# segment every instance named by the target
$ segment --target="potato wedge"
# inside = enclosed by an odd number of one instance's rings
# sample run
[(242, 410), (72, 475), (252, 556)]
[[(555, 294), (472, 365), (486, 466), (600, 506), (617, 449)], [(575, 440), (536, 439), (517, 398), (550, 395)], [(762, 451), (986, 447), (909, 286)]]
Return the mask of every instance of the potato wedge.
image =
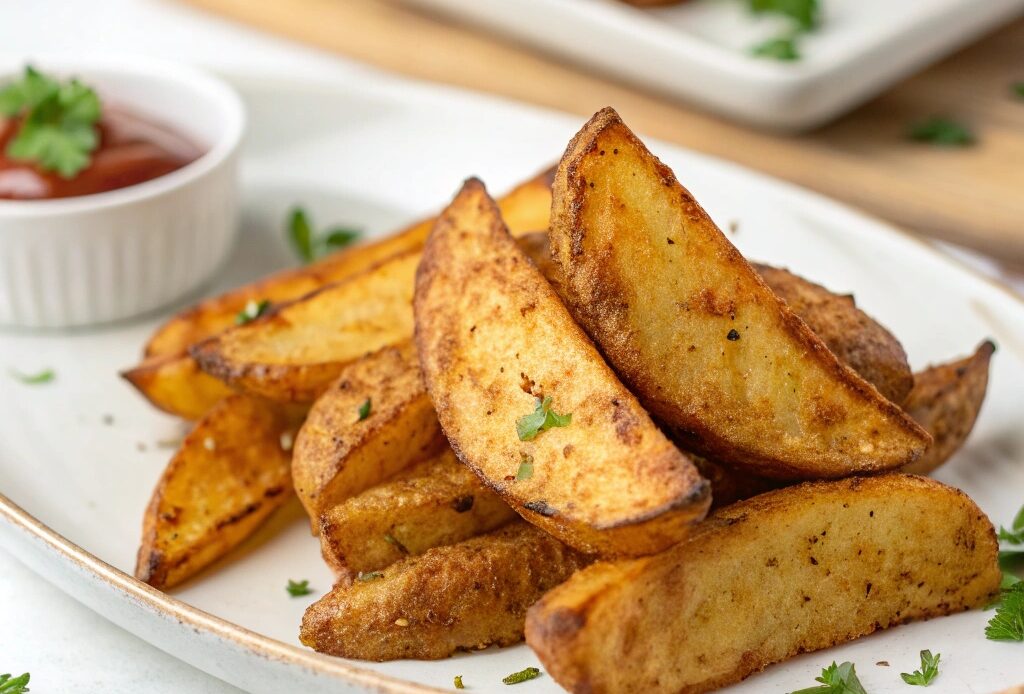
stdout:
[[(420, 376), (415, 348), (410, 341), (397, 346), (385, 348), (350, 365), (312, 407), (295, 441), (292, 475), (297, 494), (310, 517), (314, 534), (318, 532), (320, 517), (328, 509), (385, 480), (395, 474), (442, 451), (445, 444), (438, 421)], [(368, 399), (370, 404), (366, 417), (361, 419), (360, 409)]]
[(490, 490), (448, 449), (438, 456), (327, 510), (320, 519), (320, 535), (323, 558), (339, 577), (350, 580), (361, 574), (383, 569), (407, 556), (417, 556), (434, 547), (453, 544), (489, 532), (519, 517), (499, 496)]
[(964, 493), (931, 480), (908, 475), (887, 475), (882, 477), (808, 483), (764, 494), (711, 514), (689, 540), (653, 558), (592, 565), (549, 593), (527, 613), (526, 639), (554, 679), (571, 692), (705, 692), (737, 681), (768, 666), (804, 652), (826, 648), (890, 626), (985, 605), (998, 590), (1001, 576), (997, 563), (997, 541), (990, 521)]
[(301, 625), (300, 641), (318, 651), (341, 657), (380, 661), (407, 658), (439, 660), (461, 650), (496, 644), (503, 646), (522, 641), (525, 610), (551, 588), (560, 583), (587, 562), (586, 558), (530, 524), (519, 521), (498, 530), (455, 545), (434, 548), (419, 556), (407, 558), (382, 571), (384, 576), (339, 586), (308, 608)]
[(289, 435), (293, 436), (301, 420), (301, 414), (291, 409), (239, 395), (233, 395), (224, 399), (199, 421), (163, 472), (144, 516), (142, 539), (135, 572), (137, 578), (157, 588), (165, 589), (177, 585), (232, 549), (259, 527), (291, 494)]
[(898, 404), (903, 402), (913, 387), (914, 377), (902, 345), (889, 331), (857, 307), (853, 295), (838, 295), (821, 286), (783, 269), (760, 263), (752, 263), (753, 268), (775, 294), (798, 316), (841, 362), (848, 366), (880, 392), (890, 402)]
[[(791, 308), (840, 360), (877, 388), (882, 395), (893, 402), (902, 403), (913, 385), (913, 376), (902, 346), (891, 333), (856, 306), (852, 296), (836, 294), (787, 270), (755, 262), (753, 267), (773, 292)], [(569, 302), (560, 267), (550, 255), (548, 232), (532, 232), (519, 238), (518, 243), (565, 302)]]
[[(231, 390), (198, 368), (188, 351), (191, 346), (234, 326), (236, 317), (249, 301), (269, 300), (276, 304), (295, 300), (328, 284), (345, 280), (394, 255), (420, 249), (435, 220), (431, 218), (414, 225), (395, 235), (331, 255), (308, 266), (284, 272), (206, 300), (177, 315), (158, 329), (147, 344), (143, 363), (121, 374), (159, 409), (190, 419), (198, 419)], [(520, 184), (501, 199), (499, 205), (511, 230), (519, 233), (538, 228), (546, 228), (550, 209), (550, 189), (553, 168)]]
[[(679, 541), (705, 513), (710, 502), (708, 486), (687, 458), (667, 440), (601, 358), (540, 273), (515, 244), (481, 182), (469, 180), (438, 221), (427, 242), (417, 277), (415, 296), (416, 339), (424, 380), (444, 431), (457, 455), (524, 517), (580, 551), (608, 554), (639, 554), (655, 552)], [(549, 398), (553, 411), (572, 416), (568, 426), (553, 427), (525, 441), (517, 435), (517, 420), (536, 411), (541, 399)], [(532, 476), (516, 479), (522, 461), (532, 462)]]
[(261, 318), (228, 330), (191, 348), (191, 355), (204, 371), (245, 392), (281, 402), (311, 402), (337, 378), (343, 367), (376, 350), (408, 339), (412, 331), (412, 297), (413, 279), (420, 256), (417, 250), (393, 257), (348, 280), (328, 286), (292, 303), (280, 305)]
[(677, 430), (689, 449), (741, 466), (757, 475), (782, 479), (828, 478), (893, 469), (918, 459), (931, 439), (913, 420), (838, 359), (769, 288), (666, 167), (653, 156), (610, 108), (595, 115), (571, 142), (555, 175), (550, 235), (553, 255), (562, 269), (571, 310), (627, 384), (654, 416)]
[(921, 458), (904, 468), (903, 473), (928, 474), (940, 466), (962, 447), (973, 427), (986, 395), (990, 361), (996, 346), (990, 341), (985, 341), (978, 347), (973, 355), (950, 363), (932, 366), (916, 374), (914, 387), (903, 405), (907, 412), (933, 436), (934, 444)]

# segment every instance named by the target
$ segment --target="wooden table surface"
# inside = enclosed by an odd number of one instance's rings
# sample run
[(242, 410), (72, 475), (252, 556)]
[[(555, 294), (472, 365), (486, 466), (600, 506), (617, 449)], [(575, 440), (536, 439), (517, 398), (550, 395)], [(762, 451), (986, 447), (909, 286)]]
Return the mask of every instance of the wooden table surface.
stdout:
[[(806, 135), (790, 136), (754, 131), (662, 96), (647, 92), (492, 34), (384, 0), (189, 0), (192, 4), (251, 25), (403, 74), (497, 94), (581, 115), (582, 120), (603, 106), (613, 105), (635, 130), (749, 166), (819, 191), (883, 217), (911, 231), (977, 248), (1010, 264), (1024, 266), (1024, 99), (1012, 93), (1011, 85), (1024, 79), (1024, 20), (1016, 21), (946, 60), (890, 89), (878, 98), (832, 124)], [(943, 148), (911, 142), (905, 136), (909, 124), (936, 114), (949, 115), (971, 126), (979, 141), (969, 148)]]

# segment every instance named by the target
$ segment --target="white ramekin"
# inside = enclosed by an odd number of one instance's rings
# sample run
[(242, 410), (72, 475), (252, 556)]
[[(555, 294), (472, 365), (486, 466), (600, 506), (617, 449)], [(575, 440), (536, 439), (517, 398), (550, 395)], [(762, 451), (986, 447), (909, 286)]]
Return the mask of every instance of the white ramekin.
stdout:
[(188, 67), (133, 57), (78, 61), (29, 57), (21, 62), (0, 64), (0, 84), (21, 73), (27, 61), (44, 72), (78, 77), (98, 91), (102, 99), (177, 130), (198, 144), (206, 152), (199, 159), (172, 173), (135, 186), (87, 196), (42, 201), (0, 201), (0, 326), (43, 328), (69, 327), (116, 321), (164, 306), (196, 289), (223, 263), (234, 241), (238, 222), (237, 159), (245, 124), (244, 108), (236, 93), (222, 81)]

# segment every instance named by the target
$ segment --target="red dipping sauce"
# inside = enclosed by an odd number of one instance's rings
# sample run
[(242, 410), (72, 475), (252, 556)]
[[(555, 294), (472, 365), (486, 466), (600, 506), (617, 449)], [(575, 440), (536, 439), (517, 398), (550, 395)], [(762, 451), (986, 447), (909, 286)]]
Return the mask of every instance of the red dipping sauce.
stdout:
[(20, 119), (0, 119), (0, 200), (34, 200), (64, 198), (94, 194), (128, 187), (160, 177), (183, 167), (200, 157), (204, 153), (199, 147), (179, 133), (126, 111), (104, 105), (103, 114), (99, 124), (99, 146), (92, 152), (90, 165), (68, 180), (53, 172), (43, 171), (32, 162), (13, 160), (6, 156), (7, 143), (17, 134)]

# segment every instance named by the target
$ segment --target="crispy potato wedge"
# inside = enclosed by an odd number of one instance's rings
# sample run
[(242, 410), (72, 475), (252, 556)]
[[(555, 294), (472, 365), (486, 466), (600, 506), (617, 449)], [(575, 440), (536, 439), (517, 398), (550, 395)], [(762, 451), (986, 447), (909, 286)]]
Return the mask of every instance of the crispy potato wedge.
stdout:
[[(706, 512), (710, 500), (708, 486), (690, 461), (659, 431), (630, 392), (616, 378), (542, 276), (513, 241), (481, 182), (468, 180), (429, 236), (417, 277), (415, 297), (416, 342), (426, 385), (443, 429), (457, 455), (521, 515), (581, 551), (608, 554), (640, 554), (655, 552), (679, 541)], [(550, 398), (553, 411), (571, 415), (571, 423), (543, 431), (531, 440), (519, 440), (516, 421), (535, 411), (539, 398)], [(532, 460), (532, 477), (515, 479), (523, 460)]]
[(853, 295), (838, 295), (821, 286), (783, 269), (755, 262), (753, 267), (768, 286), (801, 319), (841, 362), (848, 366), (879, 391), (883, 397), (896, 404), (902, 404), (914, 385), (914, 377), (902, 345), (889, 331), (857, 307)]
[(765, 494), (723, 509), (710, 516), (689, 540), (662, 554), (642, 559), (595, 565), (573, 576), (529, 610), (525, 638), (555, 680), (571, 692), (704, 692), (735, 682), (765, 667), (804, 652), (826, 648), (890, 626), (985, 605), (998, 590), (1001, 576), (997, 563), (997, 541), (990, 521), (964, 493), (931, 480), (908, 475), (887, 476), (801, 484)]
[[(206, 300), (172, 318), (156, 332), (147, 344), (143, 363), (121, 374), (159, 409), (189, 419), (198, 419), (231, 390), (200, 370), (187, 351), (191, 346), (234, 326), (236, 317), (249, 301), (269, 300), (276, 304), (295, 300), (326, 285), (347, 279), (392, 256), (420, 249), (435, 220), (431, 218), (414, 225), (395, 235), (333, 254), (308, 266), (283, 272)], [(519, 185), (498, 201), (504, 217), (515, 234), (538, 228), (546, 228), (550, 209), (550, 187), (554, 169), (550, 169)]]
[(485, 487), (471, 471), (457, 460), (449, 448), (437, 457), (427, 461), (326, 511), (320, 519), (321, 548), (325, 560), (340, 578), (353, 579), (360, 574), (382, 569), (407, 556), (417, 556), (434, 547), (453, 544), (489, 532), (519, 517), (498, 495)]
[(915, 375), (915, 384), (904, 405), (907, 412), (933, 436), (934, 444), (921, 458), (904, 468), (903, 473), (927, 474), (939, 467), (961, 448), (972, 430), (986, 395), (990, 361), (996, 346), (990, 341), (985, 341), (978, 347), (973, 355), (953, 362), (929, 367)]
[(407, 558), (384, 570), (375, 580), (355, 581), (351, 586), (340, 585), (307, 609), (301, 625), (300, 641), (318, 651), (341, 657), (380, 661), (407, 658), (439, 660), (461, 650), (496, 644), (503, 646), (522, 641), (525, 610), (551, 588), (560, 583), (587, 562), (586, 558), (530, 524), (518, 521), (499, 530), (453, 545), (434, 548), (419, 556)]
[[(387, 479), (393, 475), (443, 450), (445, 440), (420, 376), (415, 348), (410, 341), (397, 346), (385, 348), (350, 365), (312, 407), (295, 441), (292, 475), (297, 495), (310, 517), (314, 534), (318, 531), (320, 518), (326, 510)], [(367, 416), (361, 419), (360, 409), (369, 398), (370, 406)]]
[(147, 397), (152, 404), (164, 411), (191, 420), (197, 420), (211, 410), (220, 401), (235, 392), (230, 386), (202, 371), (192, 357), (156, 356), (147, 359), (132, 369), (122, 372), (122, 376)]
[(292, 303), (280, 305), (261, 318), (228, 330), (193, 347), (190, 353), (204, 371), (245, 392), (283, 402), (312, 402), (336, 378), (344, 367), (370, 352), (408, 339), (412, 331), (412, 299), (413, 279), (420, 256), (417, 250), (389, 259), (345, 281), (328, 286)]
[(301, 420), (301, 414), (295, 410), (239, 395), (231, 395), (220, 402), (198, 422), (163, 472), (144, 516), (142, 539), (135, 572), (137, 578), (161, 590), (177, 585), (232, 549), (259, 527), (291, 495), (289, 436), (293, 436)]
[[(882, 395), (893, 402), (902, 403), (913, 385), (913, 376), (902, 346), (891, 333), (856, 306), (852, 296), (834, 294), (825, 288), (786, 270), (754, 262), (753, 267), (773, 292), (791, 308), (840, 360), (877, 388)], [(550, 256), (548, 232), (532, 232), (519, 238), (518, 243), (565, 302), (569, 301), (559, 264)]]
[(830, 478), (891, 469), (916, 461), (931, 442), (928, 433), (839, 359), (769, 288), (666, 167), (653, 156), (610, 108), (596, 114), (571, 142), (559, 166), (554, 183), (551, 231), (552, 254), (562, 269), (571, 310), (627, 384), (654, 416), (676, 429), (692, 450), (739, 465), (758, 475), (782, 479)]

